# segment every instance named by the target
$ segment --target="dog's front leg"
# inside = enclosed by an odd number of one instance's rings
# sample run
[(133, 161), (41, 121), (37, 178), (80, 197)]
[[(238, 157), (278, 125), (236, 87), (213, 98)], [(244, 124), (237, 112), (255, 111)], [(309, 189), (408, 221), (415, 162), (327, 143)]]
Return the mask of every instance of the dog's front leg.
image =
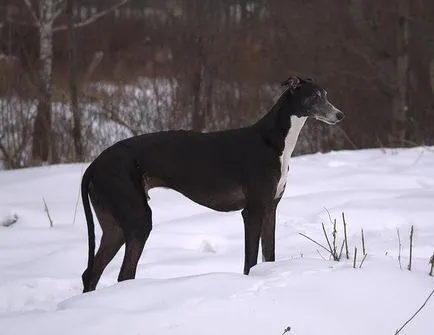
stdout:
[(263, 206), (251, 206), (245, 208), (242, 212), (242, 216), (244, 221), (245, 237), (245, 251), (244, 274), (248, 275), (250, 270), (253, 266), (257, 264), (258, 253), (259, 249), (259, 244), (262, 226), (266, 210)]
[(273, 205), (267, 208), (262, 226), (261, 234), (262, 256), (262, 262), (271, 262), (275, 261), (275, 234), (276, 216), (276, 212), (277, 206), (281, 198), (274, 200)]

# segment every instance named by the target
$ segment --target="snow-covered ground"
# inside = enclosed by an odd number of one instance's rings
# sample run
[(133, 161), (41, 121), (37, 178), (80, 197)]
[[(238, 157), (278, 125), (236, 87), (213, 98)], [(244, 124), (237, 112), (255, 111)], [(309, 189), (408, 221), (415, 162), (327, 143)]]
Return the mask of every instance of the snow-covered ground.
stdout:
[[(96, 291), (88, 294), (81, 294), (81, 274), (87, 261), (87, 237), (85, 221), (80, 201), (75, 220), (74, 215), (81, 174), (85, 165), (64, 165), (4, 172), (0, 172), (0, 223), (18, 216), (18, 221), (10, 227), (0, 227), (0, 333), (5, 335), (94, 334), (115, 335), (175, 334), (179, 335), (218, 334), (280, 335), (286, 327), (291, 326), (290, 335), (369, 335), (392, 334), (417, 310), (434, 288), (434, 277), (428, 277), (428, 261), (434, 251), (434, 152), (430, 149), (417, 148), (382, 152), (378, 150), (347, 151), (298, 157), (293, 159), (287, 189), (278, 209), (276, 263), (257, 264), (250, 276), (242, 276), (243, 256), (243, 226), (240, 213), (217, 213), (195, 204), (175, 192), (159, 189), (150, 191), (154, 222), (154, 227), (140, 262), (136, 280), (116, 284), (122, 256), (122, 250), (106, 270)], [(361, 268), (352, 269), (352, 259), (334, 262), (317, 246), (298, 233), (304, 233), (325, 245), (321, 225), (323, 221), (330, 234), (332, 227), (325, 208), (337, 219), (339, 247), (342, 240), (341, 211), (345, 212), (348, 224), (348, 237), (351, 255), (356, 245), (361, 255), (361, 228), (364, 229), (367, 257)], [(434, 334), (434, 297), (400, 334), (419, 335)], [(411, 224), (414, 228), (413, 269), (408, 272), (409, 236)], [(397, 228), (400, 232), (402, 245), (402, 270), (399, 266)], [(52, 229), (44, 209), (44, 197), (54, 224)]]

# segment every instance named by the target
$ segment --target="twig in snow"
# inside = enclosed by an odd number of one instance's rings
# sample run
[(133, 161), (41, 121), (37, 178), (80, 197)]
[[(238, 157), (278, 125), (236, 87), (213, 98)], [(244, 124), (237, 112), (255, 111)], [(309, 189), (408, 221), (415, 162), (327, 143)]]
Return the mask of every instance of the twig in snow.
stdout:
[(338, 258), (340, 261), (342, 254), (345, 243), (345, 239), (342, 243), (340, 250), (340, 252)]
[(344, 229), (344, 241), (346, 249), (346, 258), (349, 259), (349, 255), (347, 235), (346, 223), (345, 216), (344, 212), (342, 212), (342, 216)]
[[(343, 251), (344, 246), (346, 246), (347, 252), (347, 258), (349, 257), (347, 240), (346, 229), (346, 224), (345, 220), (344, 213), (342, 213), (343, 217), (345, 234), (345, 237), (339, 250), (337, 244), (338, 244), (337, 237), (337, 223), (336, 219), (332, 219), (329, 211), (325, 207), (325, 209), (328, 214), (329, 219), (333, 227), (332, 235), (333, 239), (329, 238), (328, 234), (325, 227), (325, 223), (321, 223), (323, 232), (327, 243), (327, 247), (314, 240), (308, 236), (302, 233), (298, 233), (302, 236), (308, 239), (328, 252), (334, 261), (340, 261)], [(323, 258), (321, 254), (319, 255)]]
[(363, 256), (364, 255), (366, 255), (365, 243), (364, 234), (363, 227), (361, 230), (362, 247)]
[[(341, 256), (337, 251), (336, 243), (337, 235), (337, 224), (336, 219), (333, 220), (330, 213), (328, 209), (324, 207), (328, 215), (330, 223), (333, 225), (333, 229), (332, 234), (333, 238), (332, 245), (330, 244), (327, 233), (326, 233), (324, 224), (322, 224), (324, 233), (328, 244), (331, 251), (332, 256), (335, 261), (339, 261)], [(346, 232), (345, 235), (346, 237)]]
[(395, 334), (396, 335), (401, 332), (401, 331), (408, 323), (412, 321), (412, 320), (425, 306), (428, 301), (432, 296), (434, 293), (434, 289), (429, 295), (420, 308), (412, 315), (410, 319), (407, 320), (403, 325), (403, 326), (396, 331)]
[(335, 260), (339, 260), (339, 257), (337, 253), (336, 244), (337, 233), (336, 224), (336, 219), (334, 219), (333, 224), (333, 230), (332, 234), (333, 238), (333, 253)]
[(434, 268), (434, 252), (432, 256), (430, 259), (429, 263), (431, 264), (431, 268), (429, 274), (431, 276), (433, 276)]
[(42, 198), (43, 200), (44, 205), (45, 209), (45, 211), (49, 220), (50, 224), (50, 227), (53, 227), (53, 222), (51, 217), (50, 214), (47, 204), (44, 198)]
[(327, 212), (330, 223), (333, 224), (333, 219), (332, 221), (331, 215), (329, 211), (325, 206), (324, 208), (326, 212)]
[(291, 327), (286, 327), (288, 328), (285, 328), (284, 332), (281, 334), (283, 335), (287, 333), (291, 330)]
[(333, 251), (332, 247), (329, 240), (327, 233), (325, 229), (324, 223), (322, 223), (322, 226), (323, 230), (327, 243), (329, 247), (329, 251), (335, 261), (338, 260), (334, 252)]
[(327, 251), (327, 252), (331, 254), (331, 250), (328, 249), (324, 246), (311, 238), (306, 235), (302, 233), (298, 233), (302, 236), (306, 238), (322, 248)]
[(354, 256), (353, 264), (353, 268), (356, 268), (357, 252), (357, 247), (355, 247)]
[(359, 268), (361, 268), (367, 256), (367, 254), (364, 254), (364, 256), (359, 266)]
[(316, 250), (318, 254), (319, 254), (322, 259), (326, 261), (326, 258), (322, 255), (318, 249)]
[(77, 212), (79, 200), (80, 194), (80, 189), (77, 194), (77, 197), (75, 205), (73, 219), (72, 223), (73, 225), (75, 224)]
[(410, 234), (410, 248), (409, 263), (407, 268), (410, 272), (411, 271), (412, 263), (412, 250), (413, 240), (413, 236), (414, 228), (412, 224)]
[(397, 228), (397, 233), (399, 245), (398, 256), (398, 260), (400, 267), (400, 269), (402, 269), (401, 258), (401, 252), (402, 246), (400, 236), (399, 228)]

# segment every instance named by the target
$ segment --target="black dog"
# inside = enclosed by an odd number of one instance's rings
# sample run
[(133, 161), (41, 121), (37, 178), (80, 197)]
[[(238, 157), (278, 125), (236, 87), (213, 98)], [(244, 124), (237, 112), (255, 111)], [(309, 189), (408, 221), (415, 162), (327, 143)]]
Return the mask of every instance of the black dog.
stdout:
[[(245, 232), (245, 251), (244, 274), (248, 274), (251, 267), (257, 264), (259, 242), (261, 238), (264, 261), (275, 261), (275, 217), (276, 209), (285, 188), (289, 161), (298, 136), (306, 118), (314, 118), (333, 125), (344, 118), (344, 114), (333, 106), (327, 99), (325, 90), (310, 80), (292, 76), (282, 84), (286, 89), (271, 110), (255, 124), (244, 128), (217, 132), (203, 133), (188, 131), (169, 131), (140, 135), (123, 140), (104, 150), (90, 165), (83, 176), (81, 188), (83, 203), (88, 226), (89, 248), (88, 266), (82, 277), (85, 292), (94, 290), (104, 269), (125, 242), (125, 254), (118, 281), (134, 279), (139, 258), (152, 228), (151, 209), (148, 204), (148, 190), (154, 187), (164, 187), (176, 190), (197, 203), (218, 211), (229, 211), (242, 210)], [(89, 199), (89, 195), (103, 232), (98, 252), (94, 256), (95, 246), (94, 224)]]

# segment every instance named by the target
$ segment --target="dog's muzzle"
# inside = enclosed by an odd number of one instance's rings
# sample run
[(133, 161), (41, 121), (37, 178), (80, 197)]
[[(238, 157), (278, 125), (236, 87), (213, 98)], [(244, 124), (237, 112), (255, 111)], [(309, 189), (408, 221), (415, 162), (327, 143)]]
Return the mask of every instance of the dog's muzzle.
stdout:
[(315, 119), (319, 120), (328, 124), (335, 124), (341, 121), (345, 118), (345, 114), (334, 106), (329, 102), (328, 101), (325, 103), (314, 107), (314, 111), (313, 115)]

